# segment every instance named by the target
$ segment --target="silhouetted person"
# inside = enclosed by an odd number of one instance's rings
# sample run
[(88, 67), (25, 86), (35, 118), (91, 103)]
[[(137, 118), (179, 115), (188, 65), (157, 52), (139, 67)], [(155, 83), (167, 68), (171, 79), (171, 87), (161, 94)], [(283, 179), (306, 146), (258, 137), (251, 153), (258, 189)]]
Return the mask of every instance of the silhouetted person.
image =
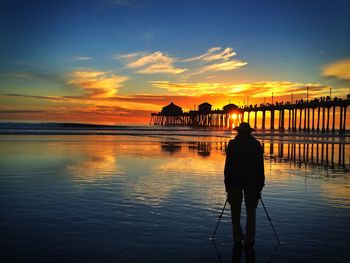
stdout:
[[(231, 211), (233, 231), (233, 238), (234, 242), (240, 244), (243, 240), (245, 246), (253, 245), (255, 241), (255, 231), (256, 209), (264, 184), (265, 178), (264, 173), (263, 150), (261, 145), (251, 134), (253, 130), (248, 123), (242, 122), (236, 129), (238, 133), (234, 139), (229, 142), (226, 153), (227, 152), (224, 172), (225, 178), (225, 186), (228, 197), (228, 201), (231, 206)], [(245, 199), (246, 212), (247, 216), (246, 229), (246, 234), (244, 235), (240, 224), (241, 208), (243, 194)]]

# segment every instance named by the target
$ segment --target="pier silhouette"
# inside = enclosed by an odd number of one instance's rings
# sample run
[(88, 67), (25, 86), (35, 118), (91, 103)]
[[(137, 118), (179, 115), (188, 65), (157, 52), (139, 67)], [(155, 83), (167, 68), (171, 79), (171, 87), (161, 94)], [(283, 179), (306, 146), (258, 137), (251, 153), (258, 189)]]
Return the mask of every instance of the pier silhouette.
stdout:
[(283, 131), (287, 130), (291, 132), (303, 131), (308, 132), (335, 133), (336, 131), (340, 133), (345, 133), (347, 129), (346, 124), (347, 112), (347, 108), (350, 104), (349, 94), (346, 99), (323, 97), (319, 99), (307, 100), (298, 100), (294, 103), (286, 102), (277, 102), (272, 104), (268, 103), (251, 105), (240, 107), (234, 104), (227, 104), (221, 109), (212, 110), (212, 105), (207, 102), (203, 103), (198, 106), (198, 110), (191, 110), (185, 113), (180, 106), (174, 104), (173, 102), (163, 108), (161, 112), (151, 114), (150, 125), (173, 126), (206, 127), (221, 128), (230, 128), (238, 126), (240, 122), (244, 121), (249, 123), (256, 129), (274, 131)]

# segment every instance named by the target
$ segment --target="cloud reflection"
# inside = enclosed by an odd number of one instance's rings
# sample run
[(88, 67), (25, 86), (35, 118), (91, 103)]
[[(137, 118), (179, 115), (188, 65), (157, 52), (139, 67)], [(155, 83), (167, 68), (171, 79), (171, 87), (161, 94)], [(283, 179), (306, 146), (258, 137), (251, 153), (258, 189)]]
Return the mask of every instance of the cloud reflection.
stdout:
[(80, 153), (74, 161), (70, 163), (66, 166), (67, 171), (73, 176), (76, 180), (84, 182), (95, 182), (116, 176), (124, 173), (121, 169), (117, 163), (117, 157), (115, 149), (102, 149), (97, 145), (90, 144), (83, 149), (83, 153)]
[[(141, 154), (142, 158), (157, 158), (156, 162), (141, 160), (139, 165), (149, 165), (142, 168), (144, 172), (135, 180), (131, 183), (127, 183), (130, 188), (128, 192), (136, 202), (152, 206), (160, 206), (162, 203), (170, 198), (178, 198), (187, 192), (188, 188), (191, 189), (190, 194), (196, 196), (202, 196), (200, 192), (206, 190), (207, 198), (213, 199), (215, 190), (210, 182), (213, 181), (218, 182), (222, 177), (223, 172), (224, 156), (221, 150), (217, 150), (211, 153), (210, 158), (208, 158), (210, 151), (206, 142), (205, 147), (199, 143), (161, 142), (159, 152), (152, 151), (147, 153), (147, 147)], [(222, 195), (214, 197), (221, 203)], [(206, 198), (202, 197), (202, 201), (205, 202)], [(133, 180), (126, 176), (126, 180)], [(138, 166), (137, 161), (133, 165)], [(204, 176), (207, 179), (203, 180)]]

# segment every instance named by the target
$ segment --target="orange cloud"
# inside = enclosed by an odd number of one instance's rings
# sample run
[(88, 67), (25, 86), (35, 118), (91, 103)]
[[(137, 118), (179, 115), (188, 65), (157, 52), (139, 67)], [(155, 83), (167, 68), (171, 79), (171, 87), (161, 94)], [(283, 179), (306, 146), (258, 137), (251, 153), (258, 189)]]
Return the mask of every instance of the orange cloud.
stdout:
[(125, 76), (121, 76), (106, 72), (102, 71), (94, 71), (90, 70), (88, 71), (77, 71), (73, 72), (72, 76), (72, 80), (68, 81), (68, 84), (74, 86), (78, 87), (86, 91), (91, 98), (106, 98), (110, 97), (114, 95), (118, 92), (118, 88), (122, 87), (122, 83), (129, 79), (129, 78)]
[(219, 90), (222, 85), (218, 83), (191, 83), (181, 82), (179, 83), (167, 81), (151, 81), (152, 86), (156, 88), (165, 89), (169, 91), (174, 92), (178, 94), (185, 95), (192, 94), (190, 95), (208, 94), (218, 92)]
[(274, 96), (288, 96), (292, 93), (297, 94), (306, 94), (307, 90), (307, 87), (309, 87), (309, 96), (311, 97), (314, 95), (318, 97), (329, 93), (329, 86), (322, 85), (317, 83), (302, 83), (298, 82), (280, 81), (265, 81), (263, 82), (259, 82), (248, 84), (248, 89), (254, 92), (251, 96), (256, 98), (267, 97), (271, 96), (272, 92), (274, 93)]
[(203, 82), (195, 83), (162, 81), (151, 81), (152, 87), (169, 90), (174, 93), (183, 95), (190, 94), (194, 96), (215, 94), (225, 94), (228, 96), (251, 96), (256, 98), (269, 97), (273, 91), (275, 96), (284, 96), (289, 95), (293, 92), (295, 94), (302, 94), (306, 93), (306, 87), (309, 86), (309, 93), (310, 97), (313, 95), (321, 96), (320, 95), (329, 93), (329, 88), (330, 87), (315, 83), (305, 83), (282, 81), (270, 81), (251, 83), (231, 84), (233, 83), (209, 83)]
[(323, 72), (322, 71), (323, 76), (330, 77), (338, 78), (339, 79), (350, 80), (350, 59), (343, 59), (345, 60), (340, 60), (330, 64), (324, 67)]

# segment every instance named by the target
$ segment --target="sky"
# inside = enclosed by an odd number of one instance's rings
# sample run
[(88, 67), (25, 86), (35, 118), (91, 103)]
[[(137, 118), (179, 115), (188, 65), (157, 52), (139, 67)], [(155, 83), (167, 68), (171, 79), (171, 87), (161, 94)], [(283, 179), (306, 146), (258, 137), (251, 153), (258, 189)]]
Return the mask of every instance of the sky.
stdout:
[(306, 99), (306, 87), (309, 87), (309, 98), (328, 96), (345, 98), (350, 91), (350, 2), (346, 0), (320, 1), (266, 1), (144, 0), (88, 0), (32, 1), (0, 0), (0, 121), (43, 122), (73, 122), (123, 125), (148, 124), (151, 112), (158, 112), (171, 101), (187, 110), (197, 108), (201, 102), (210, 102), (215, 110), (229, 103), (240, 105), (271, 102), (273, 93), (275, 101), (290, 101), (293, 93), (293, 99)]

